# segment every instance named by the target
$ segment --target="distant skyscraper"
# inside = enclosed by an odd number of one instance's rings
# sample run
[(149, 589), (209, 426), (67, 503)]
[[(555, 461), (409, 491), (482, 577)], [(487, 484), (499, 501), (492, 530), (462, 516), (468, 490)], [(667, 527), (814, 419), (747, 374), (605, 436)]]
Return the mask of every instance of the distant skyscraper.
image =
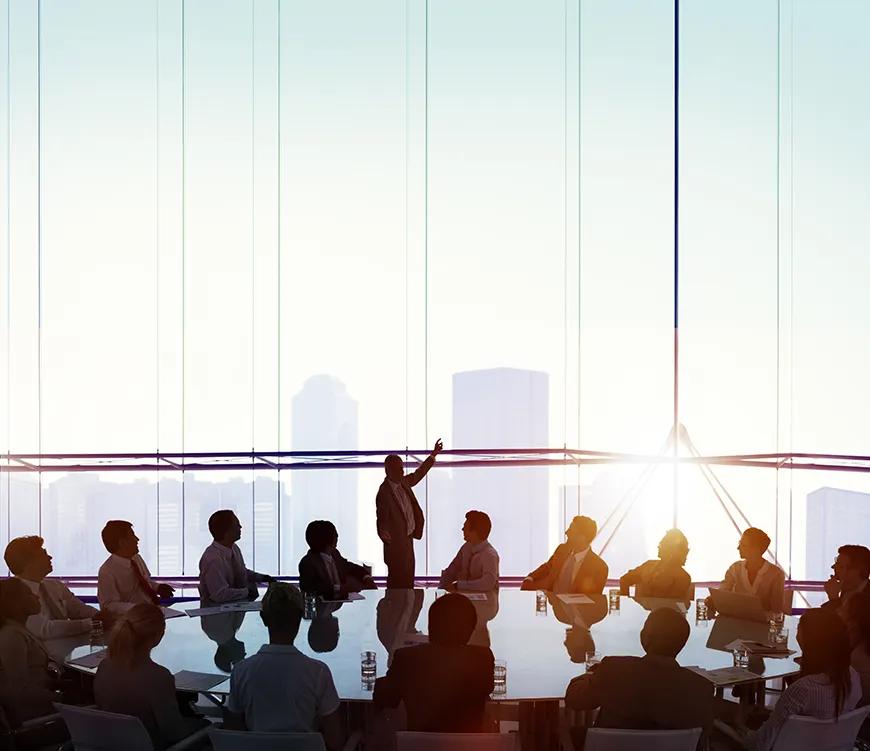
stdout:
[(825, 487), (808, 494), (806, 501), (806, 579), (824, 581), (831, 576), (831, 566), (840, 546), (847, 544), (867, 544), (870, 539), (870, 494), (835, 488)]
[[(307, 549), (303, 534), (307, 525), (313, 519), (329, 519), (338, 527), (340, 537), (339, 546), (343, 555), (352, 559), (357, 558), (359, 537), (358, 490), (358, 476), (354, 469), (335, 470), (300, 470), (293, 472), (291, 480), (292, 486), (288, 513), (284, 513), (286, 533), (282, 549), (282, 570), (289, 574), (296, 574), (298, 561)], [(319, 375), (309, 378), (292, 402), (292, 446), (294, 451), (358, 450), (358, 405), (348, 392), (343, 382), (331, 375)]]
[[(546, 467), (486, 468), (458, 469), (453, 472), (450, 494), (443, 502), (434, 497), (430, 505), (430, 516), (437, 523), (431, 527), (430, 560), (434, 574), (446, 566), (462, 542), (460, 531), (465, 512), (471, 509), (486, 510), (493, 522), (492, 542), (499, 550), (502, 574), (523, 575), (548, 557), (550, 513), (549, 473)], [(498, 368), (454, 374), (453, 379), (453, 448), (546, 448), (549, 444), (549, 377), (546, 373), (512, 368)]]

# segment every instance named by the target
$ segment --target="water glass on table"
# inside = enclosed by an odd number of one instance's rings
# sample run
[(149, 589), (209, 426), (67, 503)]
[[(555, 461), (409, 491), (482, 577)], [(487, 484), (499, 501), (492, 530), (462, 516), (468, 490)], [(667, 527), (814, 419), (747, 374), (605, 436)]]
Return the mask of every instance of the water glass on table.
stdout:
[(702, 625), (706, 626), (709, 619), (709, 607), (706, 598), (698, 598), (695, 603), (696, 621), (696, 625)]
[(789, 630), (785, 628), (781, 628), (772, 633), (772, 641), (774, 645), (787, 649), (789, 641)]
[(507, 668), (506, 661), (502, 660), (495, 660), (494, 663), (494, 674), (493, 672), (494, 684), (493, 695), (497, 695), (502, 696), (506, 694), (506, 674)]
[(781, 630), (784, 625), (784, 613), (772, 613), (769, 620), (770, 636), (772, 641), (774, 634)]
[(366, 651), (361, 653), (361, 676), (364, 681), (369, 680), (374, 681), (377, 675), (377, 670), (376, 653), (373, 651)]
[(613, 588), (609, 590), (609, 612), (612, 614), (619, 614), (620, 610), (621, 600), (620, 601), (621, 591), (617, 588)]
[(748, 669), (749, 665), (749, 653), (747, 649), (743, 648), (738, 648), (733, 650), (733, 666), (735, 667)]
[(548, 610), (548, 603), (546, 591), (538, 591), (536, 594), (536, 616), (547, 616)]
[(89, 635), (89, 641), (90, 651), (92, 652), (103, 647), (104, 637), (104, 628), (101, 620), (93, 619), (91, 623), (91, 627)]

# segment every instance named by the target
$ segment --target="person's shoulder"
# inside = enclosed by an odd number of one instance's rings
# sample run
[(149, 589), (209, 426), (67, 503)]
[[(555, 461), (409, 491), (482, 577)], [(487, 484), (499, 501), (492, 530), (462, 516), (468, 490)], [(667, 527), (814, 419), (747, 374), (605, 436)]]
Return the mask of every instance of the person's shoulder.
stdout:
[(60, 593), (71, 592), (69, 588), (61, 579), (53, 577), (47, 577), (42, 581), (47, 590)]
[(702, 676), (686, 667), (679, 666), (679, 673), (682, 679), (695, 690), (712, 695), (714, 686), (711, 682)]
[(110, 555), (100, 566), (98, 570), (98, 575), (105, 573), (110, 573), (112, 568), (113, 561), (113, 557)]
[(332, 673), (329, 665), (325, 662), (300, 653), (304, 663), (311, 672), (320, 675), (328, 674), (331, 678)]
[(466, 657), (470, 660), (472, 660), (483, 663), (494, 663), (494, 655), (490, 647), (482, 645), (471, 645), (469, 644), (464, 647)]

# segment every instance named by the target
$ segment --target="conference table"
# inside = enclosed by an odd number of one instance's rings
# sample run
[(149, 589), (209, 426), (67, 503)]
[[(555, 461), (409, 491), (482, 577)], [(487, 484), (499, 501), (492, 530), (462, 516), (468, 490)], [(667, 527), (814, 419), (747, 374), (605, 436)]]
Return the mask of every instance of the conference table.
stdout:
[[(677, 659), (681, 665), (713, 670), (733, 666), (733, 653), (726, 647), (737, 638), (767, 641), (768, 624), (725, 618), (696, 622), (695, 603), (620, 597), (618, 611), (611, 611), (608, 595), (592, 595), (580, 603), (569, 602), (571, 597), (508, 589), (471, 599), (478, 614), (478, 624), (470, 643), (490, 646), (496, 659), (506, 662), (506, 680), (492, 697), (494, 703), (516, 704), (521, 735), (541, 734), (541, 727), (553, 727), (569, 681), (584, 672), (587, 652), (605, 655), (643, 655), (639, 634), (651, 609), (668, 606), (685, 613), (691, 628), (689, 640)], [(361, 677), (361, 652), (375, 652), (378, 677), (386, 673), (391, 655), (399, 648), (425, 639), (428, 608), (442, 592), (432, 589), (367, 591), (360, 600), (342, 603), (317, 602), (315, 617), (303, 621), (295, 644), (300, 651), (329, 665), (340, 699), (349, 704), (371, 701), (373, 684)], [(268, 634), (258, 612), (226, 612), (200, 617), (178, 617), (167, 619), (165, 636), (151, 656), (175, 674), (183, 670), (224, 675), (228, 678), (208, 691), (218, 701), (228, 693), (231, 665), (268, 643)], [(717, 686), (720, 692), (727, 686), (786, 677), (800, 671), (792, 658), (750, 657), (750, 667), (729, 676)], [(58, 656), (69, 660), (88, 654), (94, 648), (83, 644)], [(795, 649), (796, 619), (787, 615), (785, 625), (789, 630), (790, 649)], [(186, 611), (200, 607), (198, 602), (176, 604), (173, 608)]]

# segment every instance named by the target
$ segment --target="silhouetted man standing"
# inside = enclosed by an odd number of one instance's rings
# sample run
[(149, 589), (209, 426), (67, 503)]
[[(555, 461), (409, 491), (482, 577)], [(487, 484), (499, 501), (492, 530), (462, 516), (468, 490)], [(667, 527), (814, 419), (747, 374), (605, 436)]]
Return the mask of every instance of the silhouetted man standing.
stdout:
[(389, 455), (384, 462), (386, 477), (378, 491), (376, 501), (377, 532), (384, 545), (384, 560), (388, 568), (387, 587), (412, 589), (414, 585), (415, 559), (413, 543), (414, 539), (422, 539), (424, 526), (423, 512), (412, 489), (424, 478), (433, 465), (443, 446), (440, 438), (429, 457), (412, 473), (405, 475), (403, 460), (397, 455)]

